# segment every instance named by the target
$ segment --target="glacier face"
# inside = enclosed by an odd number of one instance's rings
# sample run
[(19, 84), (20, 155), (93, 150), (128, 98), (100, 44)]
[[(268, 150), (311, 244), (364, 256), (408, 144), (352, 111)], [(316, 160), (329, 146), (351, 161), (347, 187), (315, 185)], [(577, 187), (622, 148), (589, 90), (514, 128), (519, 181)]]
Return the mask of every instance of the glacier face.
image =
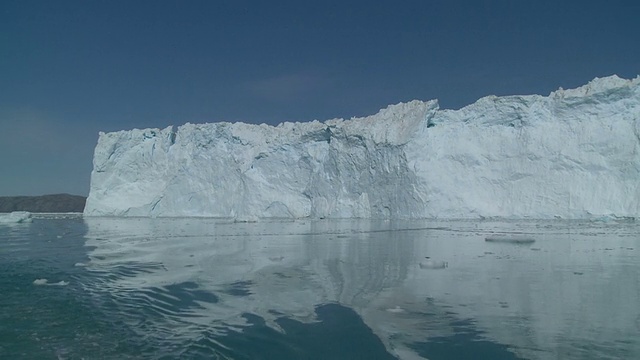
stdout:
[(612, 76), (596, 79), (576, 89), (554, 91), (548, 96), (489, 96), (459, 110), (440, 110), (436, 101), (415, 101), (393, 105), (370, 117), (303, 123), (285, 123), (275, 126), (234, 123), (186, 124), (179, 127), (101, 133), (95, 151), (90, 191), (84, 212), (84, 216), (230, 217), (245, 221), (265, 217), (358, 218), (477, 218), (481, 217), (548, 218), (640, 217), (640, 76), (631, 81)]

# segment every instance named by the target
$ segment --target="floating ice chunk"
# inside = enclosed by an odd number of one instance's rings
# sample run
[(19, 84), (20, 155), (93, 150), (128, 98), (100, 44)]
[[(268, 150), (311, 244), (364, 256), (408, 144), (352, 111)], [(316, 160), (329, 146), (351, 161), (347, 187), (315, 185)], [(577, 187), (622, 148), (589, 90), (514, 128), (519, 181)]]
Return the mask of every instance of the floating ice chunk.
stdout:
[(33, 284), (36, 285), (58, 286), (65, 286), (69, 284), (70, 283), (65, 281), (61, 281), (54, 283), (49, 283), (48, 280), (43, 278), (44, 279), (38, 279), (34, 280)]
[(425, 359), (412, 351), (413, 350), (402, 348), (394, 348), (393, 351), (397, 356), (399, 359), (410, 360), (422, 360)]
[(425, 257), (426, 260), (422, 261), (418, 264), (421, 269), (443, 269), (447, 267), (448, 267), (448, 262), (430, 259), (429, 257)]
[(398, 306), (393, 307), (395, 308), (390, 308), (386, 309), (387, 312), (394, 313), (401, 313), (405, 311), (405, 310)]
[(503, 243), (522, 244), (531, 244), (535, 242), (535, 239), (531, 238), (532, 237), (520, 236), (504, 236), (500, 235), (502, 236), (489, 236), (485, 238), (486, 243), (487, 242)]
[(234, 218), (234, 222), (245, 223), (254, 223), (259, 221), (259, 217), (254, 215), (250, 215), (248, 216), (239, 216)]
[(28, 223), (32, 222), (32, 217), (31, 213), (24, 211), (16, 211), (9, 213), (4, 213), (0, 214), (0, 224), (7, 224), (24, 223)]

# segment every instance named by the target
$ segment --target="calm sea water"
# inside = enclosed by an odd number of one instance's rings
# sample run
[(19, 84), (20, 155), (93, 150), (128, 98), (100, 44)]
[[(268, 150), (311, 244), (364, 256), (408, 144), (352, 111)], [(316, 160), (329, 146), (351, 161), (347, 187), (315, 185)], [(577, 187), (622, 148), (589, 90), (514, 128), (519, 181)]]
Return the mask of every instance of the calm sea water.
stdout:
[[(116, 219), (71, 217), (62, 219), (40, 218), (29, 224), (0, 225), (0, 359), (488, 359), (640, 359), (640, 224), (636, 222), (386, 221), (312, 221), (237, 223), (207, 219)], [(534, 243), (486, 242), (485, 237), (532, 238)]]

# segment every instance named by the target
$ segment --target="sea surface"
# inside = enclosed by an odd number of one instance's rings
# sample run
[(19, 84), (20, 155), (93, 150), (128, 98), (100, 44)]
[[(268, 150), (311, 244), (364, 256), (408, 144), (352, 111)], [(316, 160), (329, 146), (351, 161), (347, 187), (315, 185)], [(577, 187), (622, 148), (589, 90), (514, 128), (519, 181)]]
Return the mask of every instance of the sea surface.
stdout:
[(242, 223), (212, 219), (143, 219), (83, 218), (79, 215), (41, 216), (26, 224), (0, 224), (0, 359), (462, 359), (640, 359), (640, 223), (632, 221), (457, 221), (309, 220)]

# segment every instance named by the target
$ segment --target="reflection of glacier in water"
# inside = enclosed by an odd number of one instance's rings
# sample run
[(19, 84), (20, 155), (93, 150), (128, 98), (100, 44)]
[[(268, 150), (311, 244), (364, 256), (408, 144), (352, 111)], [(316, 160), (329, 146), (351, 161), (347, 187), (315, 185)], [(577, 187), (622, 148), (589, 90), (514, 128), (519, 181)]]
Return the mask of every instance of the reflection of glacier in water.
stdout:
[[(126, 326), (150, 344), (156, 343), (184, 355), (185, 346), (198, 353), (234, 354), (229, 334), (247, 331), (257, 320), (284, 334), (283, 319), (316, 324), (321, 306), (334, 303), (354, 310), (380, 339), (390, 353), (403, 358), (437, 357), (447, 343), (473, 333), (469, 344), (493, 344), (509, 358), (632, 358), (640, 355), (640, 341), (635, 335), (640, 329), (640, 259), (640, 229), (636, 223), (562, 222), (450, 222), (351, 220), (239, 223), (207, 219), (121, 219), (87, 218), (87, 246), (91, 248), (87, 270), (99, 276), (86, 287), (105, 303), (103, 307), (126, 320)], [(533, 243), (518, 244), (484, 242), (489, 236), (518, 236), (536, 239)], [(447, 261), (444, 269), (419, 266), (427, 261)]]

